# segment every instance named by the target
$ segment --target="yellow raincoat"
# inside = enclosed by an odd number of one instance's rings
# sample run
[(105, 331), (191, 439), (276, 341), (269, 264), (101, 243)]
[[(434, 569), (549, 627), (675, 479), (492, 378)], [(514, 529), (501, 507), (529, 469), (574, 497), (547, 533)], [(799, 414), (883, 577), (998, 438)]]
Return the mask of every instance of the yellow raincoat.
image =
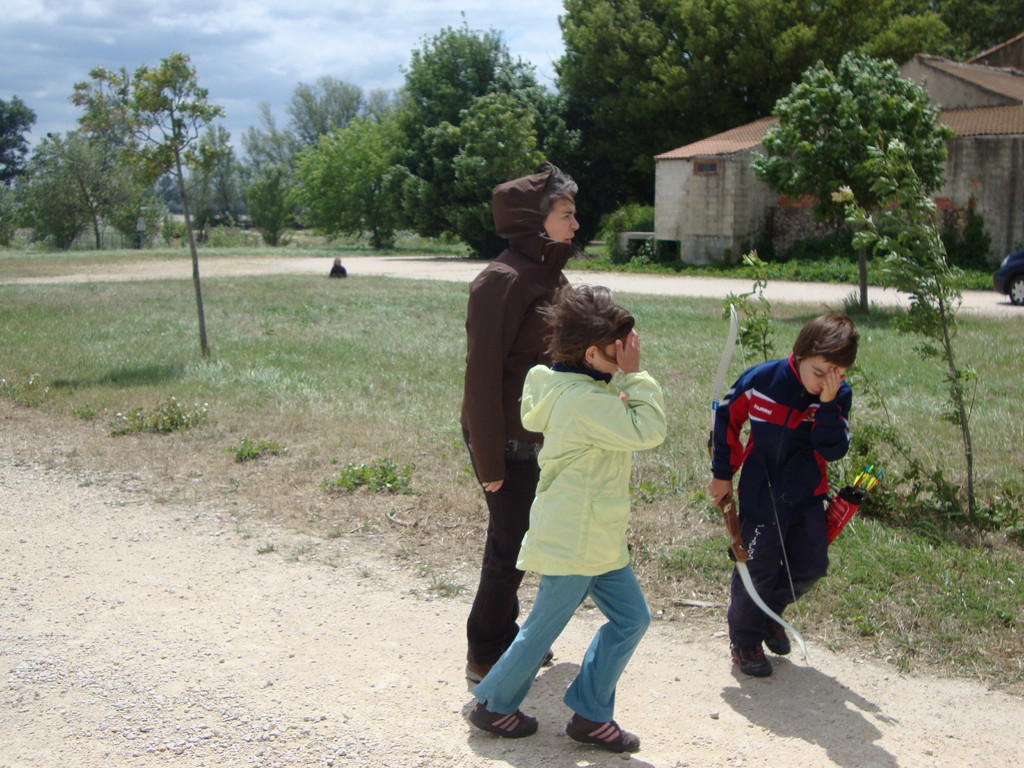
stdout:
[(628, 395), (625, 406), (615, 388), (584, 373), (557, 371), (538, 364), (526, 374), (520, 412), (525, 428), (545, 434), (539, 457), (541, 472), (536, 497), (531, 508), (529, 529), (523, 541), (517, 567), (547, 575), (599, 575), (628, 565), (626, 533), (630, 515), (629, 486), (633, 451), (656, 447), (663, 442), (667, 430), (662, 391), (655, 379), (645, 372), (624, 374), (620, 390)]

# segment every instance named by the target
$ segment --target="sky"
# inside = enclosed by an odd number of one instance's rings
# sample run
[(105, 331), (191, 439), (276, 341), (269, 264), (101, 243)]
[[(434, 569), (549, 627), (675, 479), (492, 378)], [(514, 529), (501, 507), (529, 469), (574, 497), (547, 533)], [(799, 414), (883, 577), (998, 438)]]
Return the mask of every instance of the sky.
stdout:
[(15, 94), (38, 116), (28, 138), (34, 144), (48, 133), (74, 129), (81, 111), (68, 101), (75, 83), (89, 80), (89, 71), (97, 67), (134, 71), (139, 65), (159, 66), (160, 60), (178, 51), (189, 55), (200, 85), (209, 91), (208, 101), (226, 109), (222, 124), (230, 131), (233, 144), (240, 149), (242, 135), (248, 126), (259, 126), (259, 102), (269, 103), (278, 128), (287, 126), (286, 105), (298, 83), (313, 83), (324, 74), (360, 86), (364, 91), (400, 88), (412, 51), (445, 27), (461, 27), (464, 19), (472, 31), (499, 31), (512, 56), (533, 64), (540, 82), (553, 89), (554, 64), (564, 51), (558, 20), (563, 5), (556, 0), (280, 0), (12, 0), (0, 12), (0, 99), (9, 101)]

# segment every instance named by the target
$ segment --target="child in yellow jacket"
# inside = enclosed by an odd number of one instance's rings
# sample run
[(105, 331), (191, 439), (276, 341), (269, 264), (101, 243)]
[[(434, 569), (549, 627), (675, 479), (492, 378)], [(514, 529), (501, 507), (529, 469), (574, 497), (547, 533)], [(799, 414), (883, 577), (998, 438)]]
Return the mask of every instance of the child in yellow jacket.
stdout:
[[(538, 722), (517, 709), (529, 690), (547, 652), (583, 600), (589, 596), (609, 620), (597, 632), (563, 701), (575, 712), (565, 731), (570, 738), (615, 752), (633, 752), (639, 749), (639, 738), (621, 729), (612, 718), (617, 681), (650, 622), (650, 612), (628, 561), (626, 533), (630, 513), (629, 492), (632, 451), (653, 448), (665, 439), (666, 421), (660, 385), (640, 368), (640, 344), (632, 315), (615, 303), (610, 291), (603, 287), (565, 286), (545, 312), (552, 367), (537, 365), (527, 373), (521, 407), (524, 427), (545, 434), (539, 460), (541, 475), (517, 567), (542, 574), (534, 607), (515, 640), (474, 691), (479, 703), (469, 716), (472, 723), (483, 730), (513, 739), (533, 734)], [(624, 374), (619, 392), (609, 385), (619, 368)]]

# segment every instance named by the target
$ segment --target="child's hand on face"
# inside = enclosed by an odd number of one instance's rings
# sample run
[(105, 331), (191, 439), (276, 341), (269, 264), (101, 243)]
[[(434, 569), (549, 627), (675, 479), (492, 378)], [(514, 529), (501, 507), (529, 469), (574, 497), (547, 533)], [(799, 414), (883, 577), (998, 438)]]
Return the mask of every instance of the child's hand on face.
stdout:
[(640, 351), (640, 344), (639, 337), (635, 329), (629, 333), (625, 340), (616, 340), (615, 344), (616, 350), (616, 361), (619, 367), (625, 373), (633, 373), (639, 371)]
[(845, 373), (833, 365), (828, 371), (823, 378), (823, 385), (819, 397), (819, 402), (830, 402), (835, 399), (839, 388), (842, 382), (845, 378)]

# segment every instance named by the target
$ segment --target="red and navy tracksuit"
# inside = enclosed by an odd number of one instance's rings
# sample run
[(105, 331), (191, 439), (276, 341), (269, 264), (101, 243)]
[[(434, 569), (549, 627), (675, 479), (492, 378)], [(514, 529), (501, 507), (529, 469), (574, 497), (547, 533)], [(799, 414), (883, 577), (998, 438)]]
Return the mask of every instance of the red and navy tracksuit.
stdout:
[[(755, 588), (770, 608), (779, 614), (827, 573), (828, 561), (824, 502), (828, 488), (826, 462), (841, 459), (849, 448), (848, 417), (852, 401), (852, 388), (843, 381), (833, 402), (823, 403), (804, 388), (792, 356), (785, 359), (770, 361), (747, 369), (724, 397), (715, 415), (712, 458), (713, 477), (729, 481), (742, 465), (737, 491), (739, 518), (743, 540), (748, 549), (747, 565)], [(767, 616), (749, 598), (738, 575), (734, 573), (728, 617), (730, 640), (735, 647), (758, 646), (765, 636)], [(745, 446), (741, 440), (741, 429), (748, 420), (750, 432)]]

